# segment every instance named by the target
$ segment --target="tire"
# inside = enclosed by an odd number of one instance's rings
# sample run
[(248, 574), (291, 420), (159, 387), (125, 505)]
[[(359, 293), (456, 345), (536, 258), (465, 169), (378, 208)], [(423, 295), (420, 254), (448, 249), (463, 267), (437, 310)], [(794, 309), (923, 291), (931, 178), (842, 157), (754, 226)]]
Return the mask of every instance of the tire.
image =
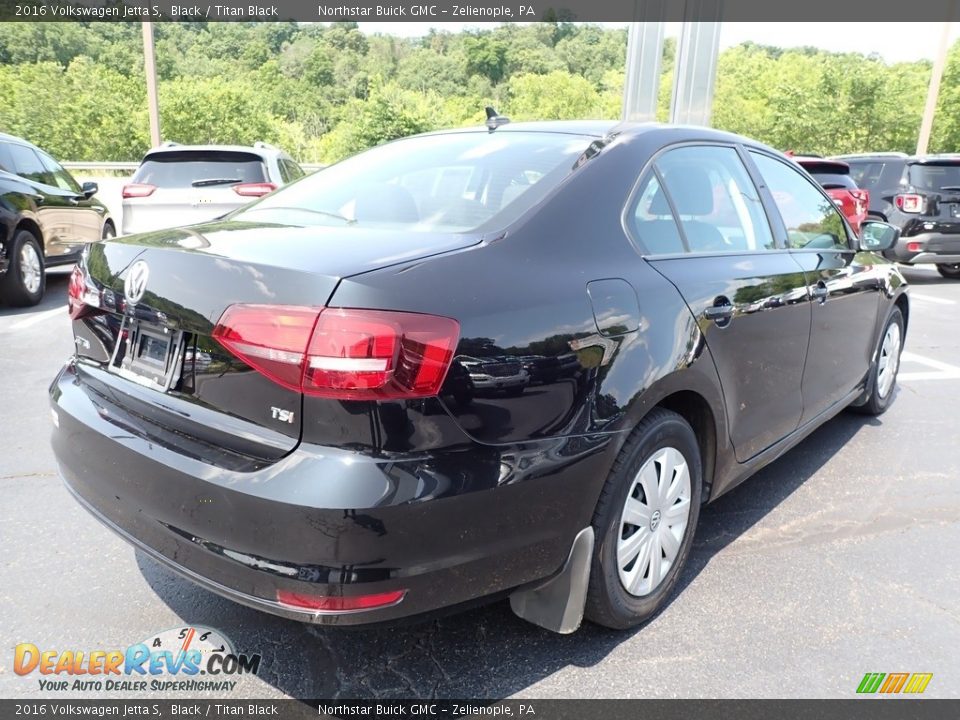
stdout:
[[(852, 411), (871, 416), (878, 416), (884, 413), (890, 405), (895, 394), (897, 374), (899, 369), (904, 337), (904, 322), (901, 310), (895, 307), (892, 311), (881, 335), (877, 355), (877, 361), (871, 370), (872, 375), (868, 384), (870, 388), (870, 397), (863, 404), (852, 407)], [(884, 375), (885, 371), (890, 372), (892, 366), (892, 375)]]
[[(673, 590), (688, 557), (698, 521), (702, 489), (702, 464), (697, 439), (690, 425), (679, 415), (666, 409), (655, 408), (635, 429), (618, 456), (603, 488), (594, 514), (593, 525), (596, 539), (585, 611), (585, 616), (594, 623), (614, 629), (627, 629), (645, 622), (661, 609)], [(647, 504), (645, 487), (667, 477), (662, 471), (670, 464), (674, 465), (670, 477), (679, 484), (678, 504), (656, 500)], [(674, 526), (669, 525), (666, 506), (687, 506), (686, 522), (681, 529), (679, 525), (682, 510), (677, 511)], [(626, 523), (628, 498), (634, 511), (643, 511), (633, 517), (649, 521), (646, 526)], [(688, 486), (684, 484), (682, 471), (678, 473), (677, 455), (686, 466)], [(675, 551), (666, 570), (664, 566), (671, 548)], [(641, 545), (635, 554), (629, 551), (630, 541), (635, 538), (632, 548)], [(646, 484), (640, 480), (641, 471), (647, 478)], [(655, 552), (646, 552), (643, 548), (655, 548)], [(661, 572), (655, 573), (655, 565), (659, 565)], [(659, 483), (651, 494), (660, 490)]]
[(114, 226), (111, 221), (106, 221), (104, 225), (101, 238), (102, 240), (106, 240), (111, 239), (116, 237), (116, 231)]
[(936, 266), (938, 272), (942, 277), (950, 279), (960, 279), (960, 264), (939, 264)]
[(9, 305), (22, 307), (36, 305), (43, 297), (46, 281), (43, 256), (40, 244), (32, 233), (26, 230), (19, 230), (14, 235), (9, 254), (10, 264), (5, 274), (0, 277), (0, 301)]

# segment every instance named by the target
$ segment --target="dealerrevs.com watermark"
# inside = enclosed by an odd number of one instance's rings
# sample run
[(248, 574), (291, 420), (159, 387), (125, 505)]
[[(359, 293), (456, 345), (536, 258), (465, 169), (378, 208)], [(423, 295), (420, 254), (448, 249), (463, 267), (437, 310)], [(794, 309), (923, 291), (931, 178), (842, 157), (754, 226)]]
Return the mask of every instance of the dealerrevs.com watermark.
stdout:
[(231, 641), (220, 632), (211, 628), (189, 626), (164, 631), (122, 649), (43, 649), (32, 643), (19, 643), (14, 651), (14, 673), (26, 677), (38, 675), (37, 682), (39, 691), (66, 692), (72, 691), (117, 693), (136, 692), (230, 692), (236, 688), (238, 676), (258, 674), (261, 655), (237, 653)]

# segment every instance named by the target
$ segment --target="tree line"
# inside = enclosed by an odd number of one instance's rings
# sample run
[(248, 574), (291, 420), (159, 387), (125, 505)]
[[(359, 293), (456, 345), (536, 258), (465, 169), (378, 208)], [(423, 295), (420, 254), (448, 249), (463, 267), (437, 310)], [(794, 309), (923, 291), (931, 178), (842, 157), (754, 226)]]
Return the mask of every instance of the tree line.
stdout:
[[(481, 124), (486, 104), (515, 119), (616, 118), (620, 116), (626, 48), (626, 30), (555, 22), (453, 33), (436, 28), (420, 39), (363, 34), (354, 23), (165, 23), (154, 25), (163, 139), (186, 143), (251, 143), (260, 139), (281, 146), (301, 161), (330, 163), (357, 151), (397, 137), (443, 127)], [(879, 57), (806, 48), (786, 50), (748, 42), (720, 53), (711, 124), (719, 128), (744, 134), (785, 150), (823, 154), (869, 151), (914, 151), (932, 63), (925, 60), (888, 64)], [(60, 158), (72, 160), (138, 160), (150, 145), (140, 23), (44, 23), (0, 23), (0, 130), (27, 138)], [(931, 141), (931, 152), (952, 152), (960, 148), (960, 42), (950, 51)], [(659, 118), (667, 119), (676, 44), (668, 38), (663, 51)]]

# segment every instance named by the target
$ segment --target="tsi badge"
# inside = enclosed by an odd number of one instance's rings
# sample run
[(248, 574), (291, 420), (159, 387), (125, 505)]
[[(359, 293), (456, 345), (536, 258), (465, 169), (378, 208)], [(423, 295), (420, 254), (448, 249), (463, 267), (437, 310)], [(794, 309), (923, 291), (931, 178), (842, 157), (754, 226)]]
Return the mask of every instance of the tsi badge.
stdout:
[(271, 407), (272, 417), (273, 419), (288, 423), (293, 424), (295, 416), (294, 411), (282, 409), (277, 407)]

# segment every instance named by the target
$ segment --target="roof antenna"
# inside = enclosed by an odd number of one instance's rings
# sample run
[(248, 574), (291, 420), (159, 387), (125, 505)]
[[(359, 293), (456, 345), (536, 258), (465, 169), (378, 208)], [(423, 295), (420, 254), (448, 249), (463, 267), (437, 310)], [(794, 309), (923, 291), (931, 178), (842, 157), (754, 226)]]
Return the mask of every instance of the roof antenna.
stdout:
[(485, 110), (486, 114), (486, 126), (491, 133), (500, 126), (511, 122), (509, 117), (499, 115), (495, 109), (491, 106), (486, 106)]

